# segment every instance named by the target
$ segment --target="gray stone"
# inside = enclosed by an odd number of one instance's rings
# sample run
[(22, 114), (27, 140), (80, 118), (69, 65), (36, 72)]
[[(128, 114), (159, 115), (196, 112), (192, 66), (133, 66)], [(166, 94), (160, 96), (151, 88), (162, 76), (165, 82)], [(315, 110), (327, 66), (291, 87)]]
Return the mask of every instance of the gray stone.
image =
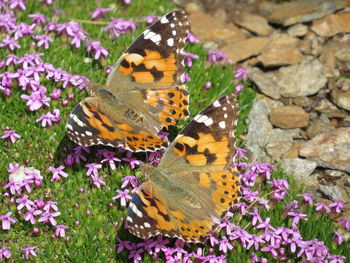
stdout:
[(300, 147), (299, 151), (299, 155), (305, 157), (318, 163), (318, 165), (323, 167), (328, 168), (350, 172), (350, 127), (344, 127), (333, 130), (329, 132), (322, 133), (318, 135), (311, 140), (306, 142)]
[(293, 159), (285, 159), (280, 162), (281, 166), (288, 175), (293, 177), (295, 180), (304, 182), (305, 181), (310, 180), (309, 176), (311, 175), (316, 168), (317, 167), (317, 163), (309, 160), (297, 158)]
[(337, 200), (344, 201), (342, 202), (348, 203), (350, 200), (349, 196), (344, 189), (343, 189), (338, 186), (332, 186), (320, 185), (319, 187), (321, 192), (329, 198), (334, 201)]

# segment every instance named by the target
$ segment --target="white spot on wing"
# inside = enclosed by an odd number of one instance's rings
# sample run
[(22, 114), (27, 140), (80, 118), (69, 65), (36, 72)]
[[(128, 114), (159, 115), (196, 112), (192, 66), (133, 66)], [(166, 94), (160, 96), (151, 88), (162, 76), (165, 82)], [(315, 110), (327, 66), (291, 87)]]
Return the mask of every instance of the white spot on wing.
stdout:
[(92, 136), (92, 133), (89, 131), (85, 131), (85, 134), (88, 136)]
[(141, 218), (142, 216), (142, 212), (139, 210), (138, 209), (134, 203), (130, 203), (129, 207), (130, 207), (133, 212), (139, 217)]
[(165, 16), (161, 18), (160, 22), (163, 24), (167, 23), (170, 21), (166, 18), (168, 17), (165, 17)]
[(224, 129), (225, 127), (226, 129), (226, 125), (225, 121), (221, 121), (219, 124), (220, 128)]
[(214, 107), (220, 107), (221, 105), (219, 101), (217, 99), (213, 104)]
[(167, 41), (168, 46), (173, 46), (174, 44), (174, 39), (173, 38), (169, 38)]
[(86, 125), (76, 116), (78, 115), (72, 114), (71, 117), (74, 121), (75, 122), (81, 127), (84, 127)]

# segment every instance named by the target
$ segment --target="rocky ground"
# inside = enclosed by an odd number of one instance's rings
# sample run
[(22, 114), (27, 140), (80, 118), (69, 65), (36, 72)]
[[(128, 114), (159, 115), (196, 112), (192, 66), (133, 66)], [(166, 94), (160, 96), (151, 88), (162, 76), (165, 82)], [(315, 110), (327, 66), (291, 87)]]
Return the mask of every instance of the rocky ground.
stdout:
[(175, 2), (190, 13), (192, 29), (195, 36), (202, 41), (207, 48), (224, 51), (234, 64), (240, 65), (251, 72), (250, 77), (257, 87), (259, 93), (248, 120), (250, 124), (247, 136), (247, 148), (251, 151), (253, 160), (277, 162), (292, 176), (320, 199), (341, 200), (350, 208), (350, 39), (350, 1), (340, 0), (329, 1), (321, 0), (274, 1), (260, 0), (231, 1), (227, 0), (195, 0), (191, 2), (178, 0)]

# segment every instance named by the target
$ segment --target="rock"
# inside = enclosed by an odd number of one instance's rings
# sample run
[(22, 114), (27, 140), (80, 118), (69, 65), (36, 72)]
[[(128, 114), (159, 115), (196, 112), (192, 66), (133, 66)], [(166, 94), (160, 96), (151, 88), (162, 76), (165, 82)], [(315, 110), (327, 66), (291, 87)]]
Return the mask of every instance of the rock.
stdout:
[(266, 19), (265, 18), (258, 15), (253, 14), (245, 12), (242, 12), (233, 17), (234, 22), (238, 25), (258, 35), (264, 36), (268, 36), (269, 35), (273, 32), (273, 28), (268, 24)]
[(229, 43), (221, 49), (224, 53), (225, 52), (229, 59), (231, 59), (232, 63), (236, 63), (240, 61), (244, 60), (253, 56), (256, 56), (260, 54), (264, 47), (270, 40), (270, 38), (264, 37), (254, 37), (244, 40), (237, 41)]
[(269, 121), (268, 116), (269, 110), (267, 105), (262, 101), (258, 101), (256, 100), (249, 114), (248, 119), (249, 125), (247, 135), (247, 149), (252, 152), (252, 159), (263, 160), (269, 159), (269, 158), (264, 150), (265, 146), (268, 142), (269, 136), (273, 129), (271, 124)]
[(316, 59), (311, 62), (304, 60), (301, 64), (280, 68), (278, 77), (276, 81), (278, 84), (280, 90), (280, 94), (285, 97), (296, 97), (313, 95), (326, 85), (327, 79), (324, 73), (323, 65), (319, 62), (320, 61)]
[(257, 101), (258, 100), (262, 100), (267, 105), (269, 110), (268, 113), (270, 114), (272, 108), (279, 107), (285, 106), (284, 105), (281, 101), (277, 100), (274, 100), (262, 94), (258, 93), (256, 96)]
[(286, 106), (282, 107), (278, 107), (271, 110), (270, 119), (272, 125), (277, 127), (290, 129), (288, 128), (298, 128), (307, 127), (309, 120), (309, 114), (306, 113), (301, 107), (295, 106)]
[(258, 59), (265, 67), (271, 67), (289, 65), (293, 64), (297, 64), (305, 57), (301, 53), (297, 47), (299, 40), (286, 34), (277, 34), (272, 37), (270, 42), (265, 45)]
[(337, 178), (339, 178), (343, 176), (347, 176), (347, 173), (343, 172), (344, 171), (332, 170), (327, 169), (324, 171), (326, 175)]
[(321, 0), (295, 0), (297, 1), (286, 2), (279, 4), (264, 1), (260, 4), (259, 9), (261, 14), (266, 17), (269, 22), (279, 24), (286, 26), (292, 25), (298, 23), (309, 22), (322, 17), (326, 15), (330, 14), (337, 10), (341, 9), (345, 7), (348, 1), (339, 1), (335, 0), (331, 1)]
[(322, 37), (330, 37), (334, 36), (339, 33), (349, 33), (350, 31), (350, 12), (345, 13), (333, 14), (332, 14), (324, 18), (314, 21), (311, 27), (311, 30), (317, 34)]
[(301, 37), (307, 34), (308, 30), (308, 27), (305, 25), (301, 24), (297, 24), (295, 25), (294, 25), (289, 28), (288, 28), (287, 32), (290, 36), (295, 37)]
[(337, 106), (346, 110), (350, 111), (350, 91), (343, 92), (340, 88), (335, 88), (337, 89), (332, 90), (331, 94), (332, 100)]
[[(293, 104), (300, 107), (306, 107), (310, 105), (311, 103), (312, 105), (313, 100), (308, 97), (296, 97), (291, 99), (292, 104)], [(290, 101), (290, 98), (287, 99)]]
[(233, 23), (226, 24), (221, 21), (213, 16), (199, 11), (195, 11), (190, 14), (190, 22), (192, 31), (200, 41), (205, 42), (213, 42), (217, 43), (219, 47), (222, 47), (229, 44), (245, 39), (244, 35), (239, 28), (232, 24)]
[(349, 115), (344, 111), (340, 110), (333, 104), (327, 99), (324, 99), (320, 101), (320, 102), (314, 109), (319, 112), (324, 114), (326, 117), (331, 118), (340, 118), (342, 119), (347, 117)]
[(343, 201), (344, 203), (348, 203), (350, 200), (349, 196), (344, 189), (339, 187), (340, 186), (333, 186), (319, 185), (320, 191), (329, 198), (334, 201), (337, 200)]
[(341, 90), (345, 92), (346, 91), (350, 91), (350, 79), (344, 79), (342, 83), (342, 85)]
[(320, 134), (315, 137), (311, 140), (304, 143), (301, 147), (299, 151), (299, 155), (313, 161), (317, 162), (319, 166), (334, 169), (350, 172), (350, 127), (346, 127), (342, 128), (339, 128), (332, 131)]
[(286, 173), (297, 181), (300, 182), (304, 182), (308, 180), (310, 176), (316, 168), (318, 163), (304, 159), (296, 158), (294, 159), (285, 159), (280, 162), (281, 166)]
[(329, 119), (324, 115), (321, 115), (320, 118), (316, 118), (311, 121), (306, 131), (308, 138), (313, 138), (319, 134), (321, 133), (328, 132), (335, 129), (330, 123)]
[(285, 155), (286, 160), (287, 159), (291, 159), (298, 158), (299, 149), (302, 144), (301, 142), (297, 142), (293, 141), (293, 143), (289, 150), (288, 151)]
[(288, 97), (299, 97), (313, 95), (326, 85), (327, 79), (323, 72), (323, 66), (317, 59), (310, 62), (305, 60), (300, 64), (280, 68), (279, 70), (265, 73), (257, 68), (247, 68), (251, 73), (250, 78), (258, 87), (261, 92), (274, 99), (280, 99), (281, 96)]
[(310, 55), (317, 56), (321, 54), (323, 50), (324, 42), (325, 44), (325, 39), (316, 35), (316, 34), (312, 32), (308, 32), (304, 38), (304, 39), (301, 44), (298, 45), (299, 49), (305, 54)]
[(328, 45), (327, 45), (323, 47), (322, 53), (320, 56), (320, 61), (324, 66), (324, 71), (326, 76), (329, 77), (333, 77), (338, 76), (341, 74), (340, 73), (336, 66), (337, 63), (333, 48), (332, 48)]
[(350, 62), (350, 46), (348, 45), (344, 46), (344, 44), (342, 47), (337, 49), (334, 54), (337, 59), (342, 62)]
[(247, 68), (250, 73), (249, 77), (258, 87), (261, 92), (270, 97), (276, 100), (280, 99), (281, 98), (280, 89), (278, 88), (278, 84), (276, 79), (277, 77), (278, 72), (271, 72), (265, 73), (261, 70), (257, 68)]
[(267, 138), (268, 142), (265, 147), (266, 153), (270, 156), (271, 160), (275, 161), (279, 161), (284, 158), (290, 154), (294, 145), (293, 139), (296, 138), (300, 138), (300, 129), (280, 129), (276, 128), (278, 129), (273, 129)]

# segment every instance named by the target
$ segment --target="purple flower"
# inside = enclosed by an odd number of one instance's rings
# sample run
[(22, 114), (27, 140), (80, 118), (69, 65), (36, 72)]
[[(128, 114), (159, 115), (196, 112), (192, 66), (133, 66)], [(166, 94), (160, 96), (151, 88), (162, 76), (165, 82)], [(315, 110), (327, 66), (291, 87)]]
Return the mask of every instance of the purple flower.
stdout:
[(88, 169), (86, 173), (87, 176), (96, 176), (94, 177), (98, 176), (98, 169), (101, 169), (102, 167), (102, 165), (101, 164), (91, 163), (90, 164), (86, 164), (85, 167), (89, 168)]
[(125, 188), (126, 186), (130, 184), (133, 187), (131, 188), (136, 188), (140, 185), (139, 184), (138, 180), (136, 176), (126, 176), (122, 178), (123, 184), (122, 182), (121, 188)]
[(329, 206), (331, 209), (332, 213), (337, 214), (341, 213), (344, 209), (344, 204), (343, 202), (339, 200), (335, 200), (335, 201), (329, 204)]
[(232, 250), (233, 248), (233, 246), (226, 237), (227, 236), (223, 236), (221, 241), (219, 241), (219, 251), (223, 251), (223, 253), (227, 254), (227, 250)]
[(34, 34), (34, 32), (36, 25), (34, 24), (30, 25), (22, 22), (22, 23), (17, 24), (13, 30), (11, 30), (11, 33), (14, 33), (14, 39), (17, 40), (26, 36)]
[(235, 91), (235, 95), (237, 95), (243, 90), (244, 86), (245, 85), (239, 84), (237, 86), (236, 84)]
[(187, 73), (185, 73), (181, 75), (180, 79), (182, 83), (189, 82), (191, 79), (189, 74)]
[(15, 223), (17, 221), (11, 217), (12, 213), (13, 212), (9, 212), (4, 215), (0, 215), (0, 219), (2, 222), (2, 229), (5, 230), (9, 230), (11, 227), (11, 223)]
[(236, 147), (236, 152), (234, 156), (235, 160), (237, 158), (243, 159), (247, 159), (246, 155), (247, 151), (247, 150), (242, 148)]
[(158, 165), (161, 159), (161, 158), (163, 151), (161, 150), (156, 150), (158, 151), (151, 152), (148, 157), (148, 160), (151, 165)]
[(10, 9), (13, 9), (26, 10), (26, 8), (25, 1), (23, 0), (11, 0), (10, 3)]
[(48, 49), (49, 47), (50, 42), (51, 42), (54, 40), (48, 36), (44, 34), (43, 34), (41, 35), (34, 36), (34, 39), (39, 40), (37, 44), (38, 47), (44, 46), (45, 49)]
[(339, 245), (340, 245), (346, 240), (344, 236), (338, 232), (336, 231), (334, 231), (334, 239), (338, 246)]
[(63, 237), (61, 238), (65, 237), (65, 229), (66, 229), (69, 227), (65, 225), (57, 225), (56, 228), (55, 235), (58, 237)]
[(53, 175), (50, 181), (53, 182), (53, 181), (58, 182), (62, 179), (60, 178), (63, 177), (67, 178), (68, 176), (69, 175), (62, 170), (66, 167), (63, 165), (62, 165), (57, 168), (51, 167), (50, 165), (49, 169), (53, 174)]
[(114, 200), (119, 199), (120, 199), (120, 202), (121, 206), (126, 206), (126, 201), (127, 199), (130, 200), (132, 199), (132, 196), (129, 195), (130, 190), (127, 189), (123, 190), (123, 191), (118, 189), (118, 190), (115, 191), (119, 194), (111, 198)]
[(21, 165), (17, 163), (13, 164), (14, 163), (9, 163), (9, 169), (6, 171), (11, 174), (12, 173), (13, 173), (19, 169), (20, 168), (24, 166), (21, 166)]
[(188, 33), (187, 38), (187, 42), (192, 43), (200, 43), (200, 40), (195, 37), (193, 33), (189, 32)]
[(91, 16), (93, 20), (98, 20), (102, 17), (104, 17), (106, 13), (110, 11), (110, 8), (99, 8), (95, 9), (95, 10), (91, 12)]
[(55, 0), (39, 0), (39, 2), (44, 2), (44, 4), (48, 5), (52, 5), (54, 1)]
[(21, 136), (17, 134), (15, 130), (10, 130), (9, 127), (6, 127), (4, 131), (4, 135), (1, 138), (4, 140), (8, 140), (12, 142), (10, 143), (14, 143), (18, 140), (17, 139), (21, 138)]
[(210, 81), (207, 81), (202, 88), (203, 90), (207, 90), (211, 88), (212, 84)]
[(101, 57), (107, 57), (108, 55), (109, 54), (107, 49), (101, 46), (99, 41), (89, 42), (91, 41), (86, 41), (87, 45), (87, 51), (90, 52), (94, 54), (94, 59), (98, 60)]
[(277, 248), (277, 246), (269, 245), (270, 246), (263, 247), (261, 250), (261, 251), (268, 252), (274, 257), (272, 258), (276, 258), (278, 254), (276, 250)]
[(129, 32), (136, 29), (137, 23), (130, 21), (118, 18), (116, 19), (115, 19), (108, 25), (102, 30), (107, 31), (109, 31), (110, 37), (114, 40), (121, 35), (126, 34), (124, 33)]
[(7, 259), (8, 259), (12, 256), (11, 255), (10, 251), (9, 251), (7, 246), (2, 246), (2, 248), (0, 250), (0, 261), (2, 261), (3, 257)]
[(117, 247), (117, 253), (119, 253), (123, 251), (125, 247), (127, 250), (131, 250), (135, 249), (135, 244), (130, 242), (131, 241), (123, 241), (118, 238), (117, 237), (118, 242)]
[(303, 203), (308, 203), (306, 204), (312, 205), (313, 203), (313, 195), (309, 193), (305, 193), (301, 194), (297, 194), (297, 196), (302, 196), (303, 198)]
[(11, 36), (7, 35), (3, 38), (3, 41), (4, 42), (0, 43), (0, 47), (6, 47), (6, 46), (12, 51), (16, 49), (16, 48), (20, 48), (21, 46), (17, 43), (15, 39), (10, 37)]
[(344, 256), (332, 255), (328, 255), (329, 260), (330, 259), (329, 263), (344, 263), (344, 260), (347, 258)]
[(47, 212), (51, 210), (58, 211), (57, 202), (51, 201), (47, 201), (43, 207), (43, 210)]
[(331, 212), (330, 208), (324, 203), (320, 202), (315, 204), (316, 208), (316, 211), (321, 213), (323, 211), (327, 212), (325, 213), (329, 213)]
[(59, 88), (55, 89), (53, 89), (51, 94), (51, 98), (54, 100), (58, 100), (59, 99), (62, 92), (63, 91)]
[(270, 220), (269, 216), (268, 218), (267, 216), (266, 220), (261, 222), (262, 223), (255, 227), (258, 229), (262, 229), (266, 232), (267, 230), (271, 229)]
[(46, 19), (45, 15), (38, 13), (34, 13), (36, 14), (30, 14), (27, 16), (31, 19), (32, 23), (36, 23), (34, 24), (39, 25), (46, 23), (47, 23), (47, 17)]
[(109, 163), (111, 169), (113, 170), (117, 169), (116, 168), (115, 162), (120, 162), (122, 161), (118, 158), (114, 157), (115, 153), (113, 151), (112, 154), (106, 156), (105, 159), (104, 159), (100, 162), (103, 162), (101, 163), (108, 162), (108, 165)]
[(184, 57), (185, 61), (185, 64), (189, 67), (191, 67), (193, 64), (192, 59), (198, 59), (199, 57), (198, 55), (183, 51), (182, 53)]
[(32, 223), (30, 224), (35, 224), (35, 216), (36, 216), (42, 213), (42, 211), (40, 210), (34, 209), (36, 208), (32, 208), (27, 210), (29, 211), (25, 214), (24, 219), (25, 221), (29, 221)]
[(289, 187), (287, 180), (283, 179), (278, 179), (274, 178), (273, 181), (268, 181), (267, 183), (271, 185), (272, 185), (271, 191), (273, 192), (273, 198), (276, 200), (280, 200), (284, 199), (285, 195), (288, 193), (287, 190)]
[(90, 177), (94, 185), (98, 188), (100, 188), (100, 186), (101, 184), (106, 185), (106, 182), (97, 176), (91, 175)]
[(39, 109), (44, 105), (48, 106), (49, 108), (49, 104), (50, 98), (48, 97), (46, 97), (46, 95), (39, 91), (35, 91), (30, 95), (22, 94), (21, 97), (23, 99), (28, 100), (26, 104), (29, 108), (31, 111), (35, 111)]
[(152, 15), (150, 16), (146, 16), (145, 19), (148, 26), (154, 23), (158, 18), (158, 16), (154, 16)]
[(52, 224), (50, 225), (56, 226), (57, 224), (56, 219), (55, 221), (55, 217), (59, 216), (61, 213), (57, 211), (58, 212), (52, 212), (54, 213), (49, 212), (45, 212), (43, 213), (41, 218), (38, 219), (38, 222), (45, 223), (49, 222)]
[(35, 258), (37, 255), (35, 251), (35, 249), (38, 247), (28, 247), (26, 248), (22, 248), (22, 252), (23, 250), (24, 252), (23, 258), (27, 260), (28, 260), (30, 255), (34, 256)]
[(229, 60), (226, 54), (223, 52), (222, 51), (208, 50), (208, 56), (207, 61), (211, 62), (212, 63), (216, 63), (225, 62), (229, 61)]
[(295, 227), (299, 223), (300, 219), (302, 219), (306, 221), (308, 220), (307, 216), (306, 214), (302, 214), (297, 212), (290, 211), (292, 212), (288, 212), (288, 216), (289, 216), (293, 217), (292, 226)]
[(241, 80), (245, 81), (247, 80), (250, 73), (250, 72), (245, 69), (241, 67), (237, 69), (235, 73), (234, 78), (236, 80)]
[[(36, 118), (36, 122), (41, 122), (42, 127), (51, 126), (52, 126), (52, 122), (59, 121), (60, 119), (60, 117), (55, 116), (53, 113), (49, 112), (46, 114), (42, 114), (37, 120)], [(57, 109), (55, 110), (58, 110), (58, 116), (59, 114), (59, 110)]]
[(137, 158), (132, 157), (133, 152), (129, 151), (127, 151), (127, 157), (122, 158), (123, 161), (129, 162), (129, 166), (130, 164), (131, 169), (133, 169), (138, 165), (140, 165), (140, 160), (136, 159)]
[(257, 236), (254, 234), (250, 236), (250, 240), (248, 240), (247, 249), (250, 249), (254, 244), (254, 249), (256, 250), (260, 250), (259, 249), (260, 244), (262, 244), (266, 242), (261, 238)]
[(134, 263), (136, 263), (140, 261), (141, 261), (142, 258), (140, 254), (144, 252), (145, 251), (141, 248), (137, 250), (132, 250), (128, 256), (128, 259), (131, 259), (132, 258)]
[(256, 225), (257, 222), (262, 223), (262, 219), (261, 218), (257, 207), (254, 207), (254, 212), (248, 212), (247, 214), (251, 215), (253, 216), (251, 220), (251, 223), (253, 226)]
[(24, 195), (20, 198), (16, 199), (16, 203), (18, 203), (17, 209), (20, 210), (24, 207), (26, 207), (28, 211), (29, 210), (30, 210), (34, 204), (34, 202), (30, 200), (29, 201), (28, 195)]

